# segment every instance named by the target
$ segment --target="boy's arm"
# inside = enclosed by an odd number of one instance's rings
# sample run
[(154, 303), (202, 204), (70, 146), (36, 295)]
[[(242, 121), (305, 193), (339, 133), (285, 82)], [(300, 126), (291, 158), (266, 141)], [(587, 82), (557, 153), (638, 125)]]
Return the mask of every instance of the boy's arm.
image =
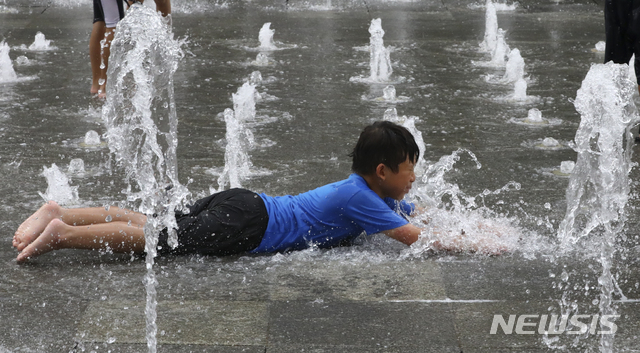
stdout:
[[(409, 246), (410, 246), (419, 239), (422, 229), (410, 223), (403, 226), (382, 232), (384, 234)], [(451, 250), (455, 251), (457, 249), (454, 247), (448, 247), (443, 245), (439, 240), (434, 240), (430, 245), (433, 249), (437, 251), (444, 250)], [(464, 231), (462, 231), (462, 235), (464, 235)], [(433, 233), (437, 234), (440, 232), (435, 232)]]
[(416, 226), (410, 223), (406, 224), (406, 225), (396, 228), (390, 230), (384, 231), (382, 233), (409, 246), (418, 240), (420, 234), (421, 234), (422, 230)]

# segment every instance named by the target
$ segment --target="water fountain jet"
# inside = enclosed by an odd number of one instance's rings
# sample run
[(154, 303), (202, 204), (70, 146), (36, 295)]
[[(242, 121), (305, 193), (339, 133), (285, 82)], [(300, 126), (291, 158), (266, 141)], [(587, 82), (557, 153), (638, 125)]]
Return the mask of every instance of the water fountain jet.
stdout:
[(248, 152), (255, 144), (254, 138), (252, 133), (246, 126), (246, 122), (255, 119), (255, 98), (256, 94), (255, 85), (247, 82), (232, 96), (233, 99), (234, 109), (227, 108), (224, 112), (224, 117), (227, 130), (225, 136), (227, 145), (225, 151), (225, 163), (223, 171), (218, 179), (218, 189), (214, 191), (222, 191), (228, 183), (231, 188), (241, 187), (243, 181), (247, 179), (251, 174), (252, 163), (249, 158)]
[(520, 79), (524, 78), (525, 70), (525, 65), (524, 60), (521, 55), (519, 50), (517, 48), (510, 51), (508, 55), (508, 59), (505, 68), (505, 73), (502, 79), (503, 83), (508, 83), (515, 82)]
[(527, 98), (527, 83), (525, 79), (524, 78), (520, 78), (515, 82), (514, 87), (514, 92), (512, 98), (513, 100), (520, 101), (525, 101)]
[(68, 177), (59, 169), (55, 163), (50, 166), (50, 168), (44, 167), (42, 174), (46, 179), (48, 185), (44, 194), (39, 192), (39, 195), (46, 201), (53, 200), (62, 205), (71, 205), (77, 203), (78, 199), (78, 186), (70, 186)]
[(17, 75), (14, 69), (9, 55), (10, 49), (9, 45), (3, 40), (0, 44), (0, 83), (9, 82), (13, 82), (17, 80)]
[(492, 58), (489, 64), (496, 67), (501, 67), (505, 66), (505, 57), (510, 54), (510, 49), (505, 41), (504, 36), (505, 31), (501, 29), (498, 29), (498, 33), (497, 35), (495, 48), (492, 53)]
[(278, 49), (274, 42), (273, 37), (275, 32), (276, 31), (270, 28), (271, 23), (267, 21), (262, 27), (259, 32), (259, 38), (260, 44), (259, 49), (269, 51)]
[(567, 177), (572, 173), (575, 167), (575, 162), (573, 161), (562, 161), (560, 165), (559, 169), (557, 169), (553, 170), (553, 174), (560, 176)]
[(148, 350), (155, 353), (157, 344), (156, 305), (156, 280), (153, 264), (157, 252), (158, 236), (161, 230), (167, 229), (169, 247), (177, 246), (175, 210), (181, 210), (189, 191), (178, 181), (176, 152), (177, 144), (177, 119), (173, 91), (173, 76), (183, 55), (180, 41), (174, 40), (172, 32), (160, 15), (148, 7), (134, 4), (119, 24), (111, 46), (111, 52), (106, 91), (107, 99), (103, 108), (103, 119), (108, 130), (106, 136), (115, 159), (125, 170), (129, 184), (127, 195), (128, 203), (137, 204), (136, 210), (148, 216), (144, 227), (147, 274), (144, 281), (147, 292), (146, 315), (146, 333)]
[(536, 148), (548, 150), (555, 150), (560, 149), (565, 147), (564, 145), (554, 138), (550, 137), (546, 137), (537, 143), (535, 145)]
[(390, 58), (390, 53), (388, 49), (384, 47), (383, 37), (385, 33), (381, 25), (381, 19), (372, 19), (369, 29), (370, 35), (370, 80), (376, 82), (387, 82), (393, 71)]
[[(633, 139), (630, 129), (640, 122), (640, 118), (632, 98), (637, 91), (637, 85), (628, 78), (628, 66), (610, 63), (604, 64), (592, 65), (577, 94), (574, 104), (581, 117), (581, 121), (575, 136), (575, 149), (578, 154), (574, 169), (570, 177), (566, 193), (567, 205), (566, 214), (558, 229), (558, 235), (561, 251), (566, 252), (582, 249), (594, 249), (600, 252), (598, 259), (602, 267), (602, 272), (598, 279), (601, 291), (599, 301), (600, 315), (613, 315), (617, 312), (613, 304), (614, 291), (624, 299), (624, 294), (620, 291), (612, 272), (617, 239), (623, 232), (626, 216), (625, 210), (629, 197), (630, 186), (629, 173), (633, 165), (631, 160)], [(600, 352), (613, 352), (615, 334), (601, 335)]]
[(36, 33), (34, 42), (28, 47), (29, 50), (36, 51), (43, 51), (55, 49), (55, 47), (50, 47), (51, 40), (47, 40), (42, 32), (38, 32)]
[(263, 53), (258, 53), (255, 60), (251, 62), (251, 65), (262, 67), (271, 65), (272, 63), (267, 55)]
[(83, 175), (85, 172), (85, 167), (84, 162), (81, 158), (77, 158), (71, 160), (68, 167), (68, 173), (75, 175)]
[(95, 131), (94, 130), (90, 130), (85, 133), (84, 140), (84, 145), (90, 147), (99, 146), (101, 143), (100, 135)]
[(480, 43), (480, 50), (484, 52), (493, 53), (496, 47), (497, 42), (498, 30), (498, 26), (496, 8), (491, 0), (486, 0), (485, 25), (485, 33), (484, 37), (483, 42)]

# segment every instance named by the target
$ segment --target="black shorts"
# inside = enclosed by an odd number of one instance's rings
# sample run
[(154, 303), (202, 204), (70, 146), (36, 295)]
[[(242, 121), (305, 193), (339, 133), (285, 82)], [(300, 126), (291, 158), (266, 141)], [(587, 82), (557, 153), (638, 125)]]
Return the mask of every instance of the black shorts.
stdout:
[(636, 56), (634, 65), (637, 76), (640, 76), (640, 0), (605, 0), (605, 28), (606, 36), (605, 63), (611, 61), (618, 64), (628, 64), (634, 52)]
[[(104, 10), (102, 5), (101, 0), (93, 0), (93, 11), (94, 15), (93, 23), (100, 22), (105, 22), (105, 17)], [(120, 19), (124, 18), (124, 14), (125, 16), (123, 1), (121, 0), (116, 0), (117, 2), (118, 10)]]
[(158, 254), (173, 254), (229, 255), (249, 252), (257, 247), (261, 242), (268, 225), (268, 214), (262, 198), (254, 192), (242, 189), (230, 189), (206, 197), (195, 202), (192, 206), (188, 206), (190, 213), (175, 212), (178, 226), (178, 245), (174, 250), (169, 246), (167, 240), (168, 236), (166, 229), (160, 233)]

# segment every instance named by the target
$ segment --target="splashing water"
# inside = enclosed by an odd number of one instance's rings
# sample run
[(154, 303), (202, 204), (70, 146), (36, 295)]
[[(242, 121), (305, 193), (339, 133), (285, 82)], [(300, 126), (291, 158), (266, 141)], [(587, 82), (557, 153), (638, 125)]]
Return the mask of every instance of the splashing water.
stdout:
[(629, 65), (629, 72), (628, 70), (629, 78), (630, 80), (636, 82), (637, 80), (635, 68), (635, 53), (631, 58), (628, 65)]
[(68, 173), (75, 175), (83, 175), (85, 172), (85, 167), (84, 162), (81, 158), (77, 158), (71, 160), (68, 167)]
[(496, 47), (497, 42), (498, 30), (498, 24), (496, 10), (495, 6), (491, 0), (487, 0), (486, 4), (485, 21), (485, 33), (483, 42), (480, 43), (480, 50), (484, 52), (493, 53)]
[(36, 33), (34, 42), (28, 47), (29, 50), (38, 51), (43, 51), (55, 49), (55, 47), (50, 47), (51, 40), (47, 40), (42, 32), (38, 32)]
[(528, 112), (527, 118), (525, 118), (524, 122), (531, 124), (547, 124), (546, 120), (544, 120), (542, 116), (542, 112), (539, 109), (535, 108), (531, 108)]
[(525, 64), (524, 60), (521, 55), (519, 49), (516, 48), (510, 51), (508, 56), (508, 60), (506, 64), (506, 69), (502, 81), (506, 83), (516, 82), (520, 79), (524, 78), (525, 70)]
[(573, 171), (575, 167), (575, 162), (573, 161), (562, 161), (560, 165), (560, 168), (556, 171), (554, 171), (555, 174), (563, 176), (569, 176)]
[(272, 63), (267, 55), (263, 53), (258, 53), (255, 60), (250, 63), (252, 65), (258, 66), (262, 67), (271, 65)]
[(369, 29), (370, 35), (370, 80), (376, 82), (387, 82), (393, 71), (391, 63), (389, 50), (384, 47), (383, 37), (385, 33), (381, 25), (381, 19), (372, 19)]
[(425, 212), (417, 215), (412, 222), (423, 229), (420, 239), (410, 247), (407, 256), (418, 256), (435, 248), (455, 249), (459, 251), (469, 251), (484, 254), (496, 254), (516, 249), (522, 231), (514, 225), (515, 221), (495, 214), (486, 208), (478, 207), (476, 200), (506, 192), (511, 189), (520, 190), (520, 183), (510, 182), (501, 188), (493, 191), (485, 190), (478, 196), (468, 196), (462, 192), (457, 184), (445, 181), (445, 176), (460, 159), (461, 155), (468, 154), (479, 170), (481, 165), (474, 154), (470, 150), (460, 149), (449, 155), (441, 157), (439, 161), (428, 166), (415, 182), (409, 195), (412, 200), (416, 200), (418, 205), (425, 206)]
[(508, 45), (505, 41), (504, 36), (505, 31), (501, 29), (498, 29), (498, 33), (497, 35), (495, 48), (492, 53), (492, 59), (490, 63), (493, 66), (500, 67), (505, 66), (505, 58), (510, 52)]
[[(103, 116), (108, 130), (106, 134), (110, 148), (117, 162), (124, 168), (129, 186), (127, 193), (129, 202), (138, 204), (138, 211), (148, 216), (144, 227), (147, 274), (145, 280), (147, 292), (146, 319), (147, 344), (151, 353), (156, 351), (156, 281), (153, 265), (157, 252), (158, 236), (161, 230), (167, 228), (169, 236), (169, 245), (173, 247), (177, 245), (175, 210), (181, 208), (189, 191), (178, 181), (176, 153), (177, 141), (177, 119), (173, 94), (173, 76), (183, 55), (180, 41), (174, 39), (171, 30), (155, 11), (145, 6), (133, 5), (123, 20), (119, 22), (112, 44), (106, 91), (107, 99), (103, 109)], [(130, 185), (133, 179), (135, 186)]]
[(93, 130), (90, 130), (85, 133), (84, 140), (84, 144), (88, 146), (96, 146), (101, 144), (101, 141), (100, 136), (97, 132)]
[[(420, 151), (420, 157), (415, 167), (416, 178), (408, 197), (418, 205), (426, 207), (425, 211), (415, 216), (413, 222), (424, 230), (419, 239), (403, 256), (418, 256), (435, 248), (455, 249), (459, 251), (469, 251), (484, 254), (496, 254), (515, 249), (522, 231), (512, 225), (513, 221), (492, 215), (488, 210), (480, 210), (475, 201), (477, 197), (466, 196), (455, 183), (450, 183), (445, 180), (445, 176), (460, 159), (460, 155), (467, 153), (476, 164), (478, 170), (482, 166), (471, 151), (460, 149), (448, 156), (444, 156), (436, 163), (429, 165), (424, 159), (425, 145), (422, 133), (415, 127), (415, 122), (420, 120), (416, 117), (398, 116), (395, 107), (385, 110), (384, 120), (395, 122), (403, 126), (412, 133)], [(511, 182), (500, 189), (493, 191), (485, 190), (480, 197), (499, 194), (512, 188), (520, 190), (520, 184)], [(429, 225), (438, 224), (436, 228)], [(430, 226), (424, 227), (425, 222)]]
[[(611, 63), (592, 65), (577, 94), (574, 104), (582, 118), (575, 137), (576, 151), (578, 155), (566, 192), (567, 210), (558, 230), (561, 249), (565, 252), (582, 248), (594, 254), (600, 253), (599, 260), (602, 266), (602, 273), (598, 279), (601, 291), (599, 303), (600, 315), (613, 315), (616, 311), (613, 305), (613, 293), (618, 287), (618, 294), (623, 297), (611, 272), (617, 237), (622, 234), (626, 219), (625, 210), (630, 188), (629, 173), (632, 167), (631, 159), (633, 138), (630, 129), (640, 121), (632, 96), (637, 90), (636, 84), (628, 78), (628, 66)], [(611, 334), (601, 336), (600, 352), (612, 352), (615, 335)]]
[(0, 83), (7, 82), (13, 82), (17, 80), (17, 75), (14, 69), (9, 55), (10, 49), (9, 45), (3, 41), (0, 44)]
[(262, 75), (260, 71), (253, 71), (250, 75), (249, 80), (248, 82), (253, 85), (256, 86), (262, 83), (263, 79)]
[(16, 63), (23, 66), (30, 65), (31, 62), (30, 61), (26, 56), (18, 56), (16, 59)]
[(394, 101), (396, 98), (396, 90), (394, 86), (392, 85), (388, 85), (390, 86), (386, 86), (383, 90), (383, 99), (387, 101)]
[(369, 29), (370, 35), (370, 42), (369, 46), (353, 48), (357, 50), (365, 50), (369, 52), (369, 77), (361, 76), (350, 77), (349, 82), (356, 82), (373, 84), (382, 83), (399, 83), (405, 81), (405, 77), (398, 76), (391, 80), (391, 76), (393, 72), (390, 56), (390, 49), (385, 47), (383, 39), (385, 32), (382, 28), (381, 23), (381, 18), (372, 19)]
[(266, 22), (262, 27), (259, 32), (259, 39), (260, 43), (259, 50), (274, 50), (278, 49), (274, 42), (273, 37), (276, 30), (270, 29), (271, 22)]
[(538, 146), (542, 148), (551, 149), (562, 147), (562, 145), (559, 141), (554, 138), (550, 137), (547, 137), (542, 140)]
[(397, 95), (396, 88), (392, 85), (388, 85), (383, 88), (382, 96), (371, 98), (366, 95), (361, 96), (362, 100), (370, 100), (375, 102), (384, 103), (392, 103), (394, 104), (407, 102), (411, 100), (409, 97), (400, 95), (400, 96)]
[(255, 144), (254, 138), (252, 133), (246, 126), (246, 122), (255, 119), (255, 96), (256, 94), (255, 85), (248, 83), (243, 84), (233, 96), (234, 109), (229, 108), (224, 111), (224, 115), (226, 126), (226, 133), (225, 137), (227, 142), (225, 153), (225, 165), (222, 173), (218, 179), (218, 191), (223, 190), (228, 182), (231, 188), (241, 187), (242, 182), (250, 176), (252, 164), (249, 158), (248, 150), (252, 148)]
[(524, 78), (520, 78), (515, 82), (514, 87), (513, 100), (522, 101), (527, 100), (527, 83), (525, 79)]
[[(576, 150), (578, 154), (575, 177), (571, 179), (567, 192), (568, 209), (559, 232), (564, 249), (568, 250), (581, 239), (588, 236), (600, 226), (610, 229), (617, 229), (614, 225), (624, 220), (624, 210), (628, 197), (629, 185), (628, 174), (631, 167), (631, 150), (629, 146), (634, 139), (629, 130), (631, 126), (640, 121), (635, 106), (631, 100), (631, 96), (637, 89), (627, 77), (627, 66), (609, 63), (605, 65), (593, 65), (579, 89), (574, 105), (581, 116), (581, 122), (575, 137)], [(593, 209), (600, 204), (602, 209)], [(584, 209), (580, 205), (590, 206)]]
[(68, 177), (58, 168), (56, 164), (52, 164), (50, 168), (44, 167), (42, 174), (46, 179), (48, 186), (46, 191), (44, 194), (39, 192), (40, 196), (46, 201), (52, 200), (61, 205), (71, 205), (77, 203), (78, 199), (78, 186), (70, 186)]

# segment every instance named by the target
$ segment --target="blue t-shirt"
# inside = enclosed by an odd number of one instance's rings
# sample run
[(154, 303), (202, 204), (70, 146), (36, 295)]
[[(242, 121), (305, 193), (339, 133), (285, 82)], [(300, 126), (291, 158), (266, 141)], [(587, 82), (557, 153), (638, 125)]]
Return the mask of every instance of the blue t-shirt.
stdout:
[(287, 196), (271, 197), (261, 193), (269, 216), (268, 226), (261, 243), (252, 253), (278, 252), (308, 248), (313, 244), (321, 248), (328, 248), (340, 245), (343, 242), (353, 239), (362, 233), (372, 234), (406, 225), (408, 221), (400, 214), (410, 214), (413, 210), (413, 205), (404, 201), (400, 202), (390, 198), (383, 199), (370, 189), (364, 179), (356, 174), (351, 174), (348, 179), (323, 186), (296, 196)]

